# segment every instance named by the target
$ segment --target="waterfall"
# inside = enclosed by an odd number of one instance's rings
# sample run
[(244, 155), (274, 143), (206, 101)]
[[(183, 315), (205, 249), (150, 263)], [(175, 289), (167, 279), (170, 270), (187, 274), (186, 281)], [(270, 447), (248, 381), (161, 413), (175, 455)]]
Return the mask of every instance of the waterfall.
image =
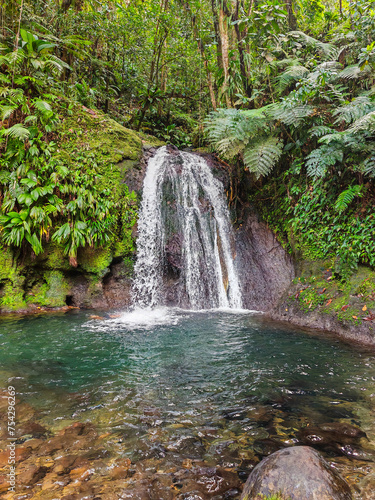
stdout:
[(241, 290), (233, 258), (233, 240), (232, 228), (221, 182), (215, 178), (207, 162), (199, 156), (187, 152), (169, 153), (166, 147), (161, 147), (149, 162), (144, 181), (143, 194), (138, 223), (137, 256), (133, 286), (133, 305), (138, 308), (152, 308), (163, 304), (164, 296), (164, 276), (166, 265), (166, 246), (172, 235), (178, 235), (181, 248), (181, 269), (179, 279), (191, 309), (229, 308), (238, 309), (242, 308)]

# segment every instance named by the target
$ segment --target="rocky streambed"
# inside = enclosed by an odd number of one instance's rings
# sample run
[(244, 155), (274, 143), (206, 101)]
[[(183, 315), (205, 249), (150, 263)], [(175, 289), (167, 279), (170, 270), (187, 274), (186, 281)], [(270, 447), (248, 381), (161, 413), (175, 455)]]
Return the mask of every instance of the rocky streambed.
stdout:
[(287, 329), (260, 316), (223, 313), (189, 313), (172, 310), (164, 310), (148, 318), (125, 315), (116, 318), (93, 319), (81, 313), (3, 321), (0, 377), (2, 387), (12, 384), (16, 389), (16, 494), (7, 492), (9, 443), (6, 424), (9, 394), (3, 390), (0, 401), (1, 419), (0, 465), (1, 494), (4, 498), (77, 499), (89, 498), (147, 500), (210, 500), (240, 499), (247, 477), (262, 460), (275, 452), (303, 445), (317, 450), (348, 483), (355, 500), (372, 500), (375, 481), (375, 439), (373, 385), (374, 358), (371, 353), (346, 347), (333, 338), (315, 338), (299, 330)]

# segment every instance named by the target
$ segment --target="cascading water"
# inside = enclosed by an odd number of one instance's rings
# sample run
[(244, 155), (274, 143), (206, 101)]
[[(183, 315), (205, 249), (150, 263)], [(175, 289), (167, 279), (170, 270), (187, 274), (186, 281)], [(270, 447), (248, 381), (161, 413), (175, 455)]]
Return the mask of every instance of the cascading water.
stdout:
[(165, 269), (166, 257), (165, 246), (171, 234), (178, 234), (181, 246), (181, 269), (180, 278), (191, 309), (229, 308), (242, 309), (241, 291), (233, 259), (231, 244), (233, 238), (228, 209), (225, 202), (222, 184), (214, 177), (210, 168), (204, 159), (194, 154), (183, 152), (170, 154), (166, 147), (162, 147), (149, 162), (144, 182), (142, 203), (139, 215), (137, 248), (138, 249), (133, 286), (133, 300), (135, 308), (151, 308), (164, 304), (163, 276)]

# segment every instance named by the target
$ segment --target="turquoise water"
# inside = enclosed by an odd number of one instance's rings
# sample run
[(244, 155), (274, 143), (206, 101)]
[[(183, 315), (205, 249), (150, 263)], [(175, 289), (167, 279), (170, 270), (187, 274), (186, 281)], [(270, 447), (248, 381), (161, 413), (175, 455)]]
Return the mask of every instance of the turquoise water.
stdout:
[[(115, 318), (92, 319), (88, 313), (79, 312), (57, 315), (1, 320), (0, 379), (2, 387), (15, 386), (19, 399), (37, 409), (36, 420), (53, 433), (76, 421), (90, 421), (107, 436), (105, 443), (112, 456), (129, 457), (133, 462), (154, 457), (179, 465), (187, 458), (232, 468), (238, 471), (284, 445), (296, 445), (301, 428), (332, 422), (344, 422), (361, 427), (368, 435), (366, 445), (370, 451), (374, 449), (375, 436), (373, 417), (375, 406), (375, 354), (346, 344), (333, 337), (316, 335), (269, 321), (259, 314), (221, 311), (192, 313), (184, 311), (163, 309), (149, 313), (142, 311), (124, 314)], [(354, 461), (339, 464), (345, 472), (357, 470)], [(328, 452), (328, 458), (336, 460), (337, 452)], [(360, 478), (369, 474), (360, 469)]]
[[(322, 339), (263, 320), (261, 315), (218, 312), (190, 313), (180, 311), (162, 310), (150, 318), (143, 313), (105, 320), (90, 320), (90, 316), (84, 313), (34, 317), (2, 321), (0, 361), (3, 376), (13, 377), (19, 395), (47, 414), (55, 409), (50, 404), (61, 404), (60, 395), (85, 394), (86, 402), (81, 402), (78, 409), (81, 413), (91, 409), (93, 405), (112, 405), (115, 398), (122, 410), (125, 404), (132, 413), (145, 405), (156, 406), (167, 417), (175, 413), (192, 414), (199, 419), (221, 418), (224, 412), (233, 409), (245, 413), (256, 404), (275, 406), (280, 405), (297, 414), (305, 404), (312, 405), (315, 411), (330, 419), (340, 416), (340, 404), (354, 401), (372, 406), (374, 402), (373, 385), (375, 378), (374, 355), (349, 347), (333, 338)], [(71, 418), (71, 410), (59, 417)], [(343, 408), (342, 417), (347, 416)]]

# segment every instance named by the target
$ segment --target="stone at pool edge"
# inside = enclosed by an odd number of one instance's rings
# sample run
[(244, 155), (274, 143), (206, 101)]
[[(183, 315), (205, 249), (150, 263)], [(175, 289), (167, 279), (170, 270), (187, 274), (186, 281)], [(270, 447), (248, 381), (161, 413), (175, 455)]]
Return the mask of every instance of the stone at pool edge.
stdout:
[(245, 485), (241, 500), (252, 500), (259, 499), (259, 495), (267, 496), (278, 493), (287, 499), (296, 500), (352, 500), (352, 496), (348, 485), (345, 481), (337, 472), (333, 470), (320, 454), (311, 447), (303, 446), (296, 446), (277, 451), (260, 462), (252, 471)]

